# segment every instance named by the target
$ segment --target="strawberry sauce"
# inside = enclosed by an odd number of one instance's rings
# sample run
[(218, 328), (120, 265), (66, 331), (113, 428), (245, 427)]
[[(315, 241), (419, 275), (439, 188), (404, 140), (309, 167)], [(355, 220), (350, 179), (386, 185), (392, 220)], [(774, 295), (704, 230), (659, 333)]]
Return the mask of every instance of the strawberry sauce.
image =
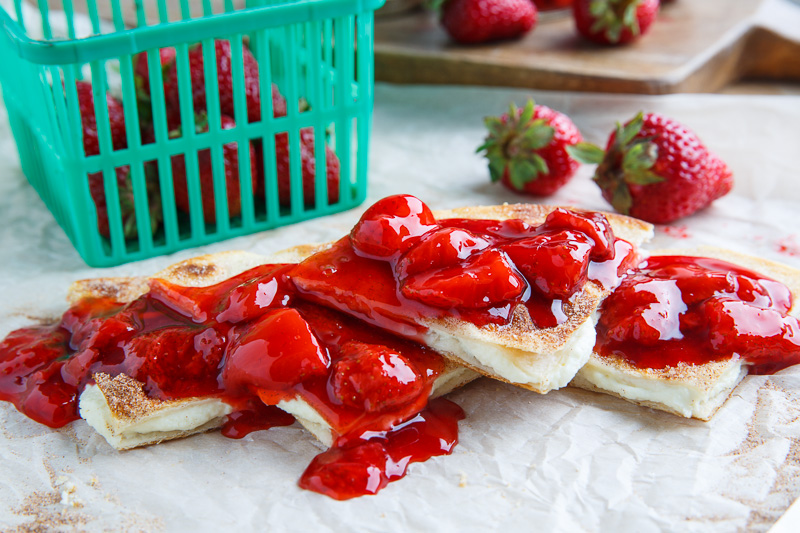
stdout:
[(756, 273), (721, 260), (680, 256), (656, 256), (648, 259), (624, 279), (614, 293), (605, 300), (597, 330), (596, 352), (602, 355), (621, 357), (636, 367), (657, 369), (685, 364), (699, 364), (728, 359), (737, 353), (750, 367), (750, 373), (770, 374), (800, 362), (800, 320), (787, 314), (792, 306), (792, 295), (787, 286)]
[(349, 472), (374, 466), (373, 452), (368, 461), (353, 465), (351, 456), (364, 446), (384, 454), (380, 486), (346, 486), (348, 482), (324, 473), (306, 487), (341, 500), (375, 492), (389, 481), (403, 477), (407, 464), (450, 452), (457, 441), (457, 421), (464, 417), (458, 407), (443, 400), (426, 405), (434, 379), (445, 369), (441, 356), (419, 344), (393, 336), (333, 310), (299, 300), (288, 275), (293, 265), (262, 265), (209, 288), (180, 287), (158, 279), (151, 280), (149, 292), (126, 305), (102, 298), (82, 300), (67, 311), (57, 325), (17, 329), (0, 344), (0, 399), (12, 402), (24, 415), (51, 427), (60, 427), (78, 418), (78, 395), (98, 371), (114, 375), (124, 373), (144, 383), (144, 390), (151, 398), (168, 399), (217, 396), (238, 409), (227, 418), (221, 433), (229, 438), (241, 438), (253, 431), (294, 423), (294, 418), (274, 406), (282, 400), (304, 399), (328, 421), (338, 439), (335, 446), (309, 468), (309, 472)]
[(517, 219), (500, 221), (463, 219), (435, 220), (429, 208), (408, 194), (384, 198), (368, 209), (348, 237), (342, 238), (330, 248), (305, 260), (292, 271), (291, 277), (303, 298), (337, 309), (366, 322), (418, 341), (426, 330), (419, 322), (429, 318), (457, 317), (479, 326), (490, 324), (504, 325), (510, 322), (514, 308), (521, 303), (527, 307), (535, 324), (542, 328), (557, 326), (567, 318), (562, 308), (590, 280), (610, 289), (616, 286), (620, 276), (635, 260), (633, 245), (615, 237), (603, 214), (556, 209), (537, 227)]
[[(555, 209), (539, 227), (516, 219), (501, 221), (457, 219), (437, 221), (425, 204), (410, 195), (386, 197), (368, 209), (349, 235), (297, 265), (261, 265), (208, 288), (183, 287), (152, 278), (147, 293), (126, 305), (106, 298), (84, 299), (69, 309), (58, 324), (25, 328), (10, 333), (0, 346), (0, 399), (13, 403), (25, 415), (51, 427), (60, 427), (78, 418), (78, 396), (98, 372), (128, 375), (141, 382), (150, 398), (218, 397), (235, 408), (221, 430), (226, 437), (240, 438), (255, 430), (290, 424), (294, 419), (276, 407), (293, 400), (304, 400), (331, 425), (335, 445), (312, 460), (299, 485), (340, 500), (373, 493), (405, 474), (408, 464), (451, 452), (457, 441), (457, 423), (465, 414), (448, 400), (428, 400), (435, 379), (446, 369), (443, 357), (417, 342), (425, 331), (420, 319), (458, 316), (479, 326), (508, 324), (515, 306), (525, 305), (538, 327), (552, 327), (564, 320), (564, 308), (589, 280), (611, 291), (637, 259), (631, 244), (615, 237), (603, 214)], [(715, 360), (736, 351), (761, 372), (773, 372), (800, 361), (800, 324), (785, 314), (791, 308), (791, 294), (783, 285), (732, 265), (708, 258), (651, 258), (630, 274), (606, 301), (598, 332), (598, 351), (623, 355), (636, 366), (651, 367)]]

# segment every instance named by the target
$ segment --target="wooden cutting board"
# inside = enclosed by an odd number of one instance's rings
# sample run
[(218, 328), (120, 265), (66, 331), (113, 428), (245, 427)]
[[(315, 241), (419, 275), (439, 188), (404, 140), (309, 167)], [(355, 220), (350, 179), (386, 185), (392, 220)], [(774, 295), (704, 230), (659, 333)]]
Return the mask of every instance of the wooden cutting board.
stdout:
[(393, 16), (377, 16), (375, 31), (376, 80), (401, 83), (460, 84), (522, 87), (557, 90), (658, 94), (682, 92), (714, 92), (734, 81), (744, 78), (762, 78), (800, 82), (800, 6), (788, 0), (676, 0), (664, 6), (648, 34), (632, 45), (621, 47), (601, 47), (577, 37), (570, 13), (545, 14), (533, 31), (520, 40), (485, 45), (465, 46), (453, 43), (439, 25), (435, 14), (424, 10)]

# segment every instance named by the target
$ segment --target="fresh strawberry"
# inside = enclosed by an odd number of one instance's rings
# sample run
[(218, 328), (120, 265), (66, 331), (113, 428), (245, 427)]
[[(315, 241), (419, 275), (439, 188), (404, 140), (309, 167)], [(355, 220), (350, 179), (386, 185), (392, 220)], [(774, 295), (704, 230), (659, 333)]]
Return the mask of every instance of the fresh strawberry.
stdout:
[[(313, 205), (315, 200), (316, 167), (314, 130), (310, 128), (303, 128), (300, 132), (300, 158), (302, 178), (302, 190), (303, 202), (308, 205)], [(290, 154), (289, 137), (287, 133), (280, 133), (275, 136), (275, 149), (279, 199), (280, 205), (287, 206), (291, 205)], [(339, 201), (340, 163), (336, 153), (325, 143), (325, 155), (328, 204), (333, 204)], [(258, 168), (260, 173), (256, 193), (262, 196), (266, 193), (263, 173), (263, 150), (258, 150), (259, 158)]]
[(379, 412), (402, 406), (419, 398), (423, 389), (423, 382), (411, 362), (402, 355), (391, 350), (385, 346), (352, 341), (342, 345), (340, 357), (333, 366), (329, 386), (335, 398), (346, 406), (369, 412)]
[(576, 28), (581, 35), (588, 39), (601, 44), (625, 44), (646, 33), (656, 17), (659, 7), (659, 0), (574, 0), (573, 11)]
[[(140, 100), (144, 99), (149, 101), (151, 91), (150, 82), (150, 78), (147, 51), (136, 55), (134, 59), (134, 76), (137, 94)], [(176, 57), (176, 48), (168, 47), (159, 49), (159, 54), (161, 66), (162, 82), (166, 79), (167, 74), (174, 64)]]
[[(91, 82), (77, 81), (76, 86), (82, 126), (84, 151), (87, 156), (91, 156), (100, 154), (97, 124)], [(106, 95), (112, 145), (114, 150), (126, 148), (127, 144), (124, 109), (121, 103), (110, 95)]]
[[(223, 146), (223, 153), (225, 180), (227, 194), (228, 212), (230, 217), (238, 216), (241, 212), (241, 200), (239, 176), (239, 155), (237, 143), (230, 143)], [(198, 169), (201, 192), (204, 219), (208, 222), (216, 222), (216, 212), (213, 179), (214, 172), (212, 162), (211, 151), (206, 149), (198, 152)], [(184, 156), (173, 156), (171, 161), (176, 204), (178, 208), (186, 213), (190, 213), (190, 206), (186, 170), (186, 164)], [(256, 159), (254, 155), (254, 150), (251, 143), (250, 173), (253, 178), (252, 185), (255, 190), (256, 183)], [(200, 115), (196, 121), (198, 132), (208, 131), (207, 117)], [(231, 129), (235, 127), (235, 121), (229, 117), (222, 115), (221, 120), (221, 129)], [(179, 131), (174, 134), (180, 135)]]
[(661, 115), (640, 113), (623, 127), (618, 124), (615, 132), (610, 135), (605, 152), (598, 147), (583, 143), (570, 151), (586, 163), (598, 163), (594, 180), (602, 190), (604, 198), (611, 203), (618, 212), (656, 223), (668, 223), (708, 206), (711, 202), (729, 192), (733, 184), (732, 174), (726, 165), (708, 150), (694, 133), (675, 121)]
[(503, 247), (503, 249), (530, 283), (532, 289), (549, 299), (567, 299), (580, 289), (586, 280), (593, 245), (589, 238), (579, 231), (562, 230), (552, 233), (541, 234), (531, 238), (521, 239)]
[(453, 40), (461, 43), (470, 44), (518, 38), (525, 34), (533, 28), (537, 22), (538, 14), (536, 7), (532, 0), (445, 0), (441, 8), (441, 24)]
[(387, 197), (380, 200), (367, 209), (350, 233), (350, 240), (353, 247), (359, 255), (379, 259), (388, 259), (397, 257), (415, 245), (427, 233), (437, 229), (438, 225), (428, 206), (414, 196), (401, 194)]
[(566, 148), (582, 141), (580, 132), (568, 117), (558, 112), (529, 100), (524, 109), (518, 109), (512, 102), (509, 112), (499, 117), (486, 117), (485, 123), (489, 133), (478, 152), (483, 152), (488, 161), (491, 181), (500, 181), (511, 190), (542, 196), (553, 194), (573, 176), (579, 165), (567, 152)]
[(466, 259), (462, 264), (430, 270), (408, 277), (401, 285), (401, 291), (404, 296), (440, 308), (481, 309), (501, 305), (520, 296), (527, 286), (523, 278), (515, 269), (506, 255), (495, 249), (490, 249)]
[[(234, 117), (232, 59), (230, 42), (225, 40), (214, 41), (217, 64), (217, 81), (221, 114)], [(261, 106), (258, 64), (250, 50), (243, 46), (242, 50), (244, 78), (244, 87), (248, 121), (258, 121), (261, 117)], [(203, 47), (199, 44), (190, 49), (188, 56), (194, 108), (195, 113), (206, 112), (206, 87), (204, 70)], [(165, 79), (165, 89), (167, 102), (174, 109), (178, 109), (180, 101), (178, 83), (177, 61), (170, 66)], [(286, 116), (286, 101), (273, 83), (272, 89), (273, 111), (275, 117)]]
[[(79, 80), (76, 84), (82, 124), (84, 153), (88, 156), (100, 154), (96, 117), (91, 83)], [(124, 238), (136, 238), (137, 230), (132, 184), (129, 165), (115, 168)], [(110, 233), (107, 204), (102, 173), (93, 173), (88, 176), (90, 194), (96, 206), (98, 230), (102, 236), (109, 237)], [(113, 150), (127, 148), (124, 110), (122, 104), (111, 96), (107, 95), (109, 121)], [(151, 230), (155, 232), (161, 219), (160, 202), (157, 186), (151, 176), (147, 176), (147, 184), (151, 221)]]
[[(130, 179), (130, 167), (125, 166), (115, 169), (123, 228), (123, 233), (126, 238), (135, 237), (137, 233), (136, 220), (133, 199), (133, 191)], [(110, 231), (108, 215), (108, 208), (106, 200), (103, 177), (103, 173), (95, 173), (88, 176), (90, 193), (95, 203), (97, 214), (97, 222), (100, 235), (110, 237)]]
[(560, 9), (570, 8), (573, 0), (533, 0), (537, 8), (540, 12), (557, 10)]
[[(138, 234), (138, 227), (136, 221), (133, 187), (130, 176), (130, 166), (123, 166), (115, 169), (123, 232), (124, 238), (135, 238)], [(145, 164), (145, 178), (151, 233), (156, 232), (162, 220), (161, 199), (155, 164)], [(105, 237), (110, 237), (110, 225), (108, 215), (108, 206), (105, 194), (104, 182), (102, 173), (89, 174), (89, 190), (96, 207), (98, 228), (100, 234)]]

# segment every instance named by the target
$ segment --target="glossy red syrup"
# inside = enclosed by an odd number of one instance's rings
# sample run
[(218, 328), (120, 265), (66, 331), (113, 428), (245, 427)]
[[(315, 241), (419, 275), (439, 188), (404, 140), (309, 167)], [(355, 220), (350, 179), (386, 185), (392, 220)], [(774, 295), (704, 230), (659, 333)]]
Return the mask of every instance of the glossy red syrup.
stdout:
[(596, 351), (602, 355), (615, 355), (640, 368), (663, 368), (680, 364), (698, 364), (727, 359), (736, 354), (750, 364), (752, 373), (769, 374), (800, 362), (800, 321), (787, 314), (792, 305), (792, 293), (783, 284), (732, 264), (714, 259), (678, 256), (659, 256), (650, 258), (625, 278), (613, 294), (605, 300), (597, 330)]
[[(222, 435), (239, 439), (253, 431), (292, 423), (294, 418), (274, 406), (282, 400), (302, 399), (309, 403), (329, 422), (339, 440), (326, 456), (329, 470), (336, 462), (340, 442), (350, 448), (365, 435), (382, 434), (389, 454), (399, 462), (418, 461), (434, 455), (449, 453), (456, 440), (457, 421), (463, 417), (459, 409), (433, 406), (425, 410), (433, 382), (445, 367), (441, 356), (419, 344), (396, 337), (338, 312), (299, 300), (286, 274), (292, 265), (262, 265), (209, 288), (178, 287), (162, 280), (151, 280), (149, 292), (131, 303), (122, 304), (106, 299), (86, 299), (71, 307), (56, 325), (23, 329), (11, 333), (0, 346), (0, 399), (12, 402), (26, 416), (55, 428), (78, 418), (76, 400), (95, 372), (124, 373), (144, 383), (148, 396), (164, 399), (217, 396), (237, 408), (224, 423)], [(337, 498), (376, 492), (351, 486), (327, 476), (310, 487)], [(387, 482), (403, 476), (406, 469), (395, 465), (387, 470)], [(413, 443), (408, 440), (410, 427), (423, 436)], [(431, 442), (443, 443), (436, 449)]]
[(436, 221), (426, 206), (407, 194), (380, 200), (367, 211), (348, 237), (343, 238), (330, 248), (311, 257), (293, 269), (289, 275), (304, 298), (342, 311), (374, 325), (410, 338), (419, 339), (426, 329), (418, 324), (425, 318), (457, 317), (480, 326), (490, 324), (503, 325), (509, 323), (515, 306), (525, 304), (538, 327), (555, 327), (567, 317), (562, 308), (590, 279), (610, 289), (617, 285), (620, 276), (636, 260), (632, 245), (616, 237), (602, 214), (555, 209), (542, 224), (536, 227), (516, 219), (502, 221), (459, 219)]
[(352, 437), (343, 437), (331, 448), (316, 457), (303, 474), (299, 483), (301, 487), (325, 494), (338, 500), (345, 500), (365, 494), (374, 494), (391, 482), (404, 476), (410, 463), (425, 461), (431, 457), (451, 453), (458, 441), (458, 421), (465, 417), (460, 407), (446, 399), (438, 398), (430, 402), (427, 407), (414, 417), (388, 431), (368, 432)]

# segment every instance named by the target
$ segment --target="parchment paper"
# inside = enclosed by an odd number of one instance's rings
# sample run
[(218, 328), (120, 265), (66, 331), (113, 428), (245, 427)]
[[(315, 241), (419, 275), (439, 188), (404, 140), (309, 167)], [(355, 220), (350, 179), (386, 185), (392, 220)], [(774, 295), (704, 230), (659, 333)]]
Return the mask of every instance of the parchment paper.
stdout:
[[(513, 530), (536, 531), (765, 531), (800, 493), (800, 367), (770, 377), (747, 377), (710, 423), (687, 420), (598, 394), (566, 388), (543, 396), (484, 378), (449, 396), (466, 410), (467, 418), (460, 425), (460, 442), (453, 454), (411, 466), (408, 476), (375, 495), (341, 503), (295, 486), (300, 474), (321, 448), (299, 425), (254, 433), (237, 442), (213, 433), (121, 453), (112, 449), (81, 420), (57, 431), (37, 424), (0, 402), (0, 529), (44, 527), (96, 531), (215, 531), (232, 529), (282, 531), (442, 531)], [(570, 114), (587, 139), (602, 144), (616, 120), (626, 120), (640, 109), (665, 113), (693, 128), (733, 169), (737, 181), (733, 192), (700, 214), (658, 229), (653, 248), (715, 244), (800, 267), (798, 147), (800, 143), (800, 97), (678, 95), (666, 97), (605, 96), (493, 89), (377, 86), (371, 151), (369, 202), (399, 191), (417, 195), (435, 209), (527, 200), (489, 182), (486, 164), (474, 151), (484, 137), (482, 117), (505, 110), (512, 99), (522, 106), (528, 97)], [(0, 119), (0, 337), (41, 317), (57, 317), (66, 307), (64, 299), (69, 282), (86, 277), (151, 273), (178, 260), (202, 253), (233, 249), (269, 253), (300, 243), (331, 240), (347, 232), (363, 209), (177, 254), (104, 270), (87, 268), (22, 175), (3, 109)], [(607, 210), (586, 165), (567, 187), (546, 202)]]

